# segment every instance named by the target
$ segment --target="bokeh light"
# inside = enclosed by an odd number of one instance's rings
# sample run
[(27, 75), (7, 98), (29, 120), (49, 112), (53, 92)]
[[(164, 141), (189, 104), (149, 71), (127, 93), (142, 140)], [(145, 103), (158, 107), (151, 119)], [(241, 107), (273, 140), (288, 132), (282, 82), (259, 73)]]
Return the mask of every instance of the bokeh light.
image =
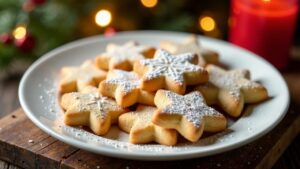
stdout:
[(156, 6), (158, 2), (158, 0), (141, 0), (142, 5), (148, 8), (152, 8)]
[(214, 30), (216, 26), (216, 22), (215, 21), (212, 17), (208, 16), (203, 16), (205, 17), (199, 17), (199, 24), (200, 28), (204, 31), (208, 31), (206, 32), (212, 31)]
[(26, 27), (24, 26), (19, 26), (15, 28), (12, 34), (13, 34), (14, 38), (17, 39), (21, 39), (25, 37), (27, 32)]
[(112, 16), (110, 11), (102, 9), (103, 10), (99, 10), (96, 14), (95, 19), (96, 24), (100, 26), (100, 27), (104, 27), (110, 24), (112, 19)]

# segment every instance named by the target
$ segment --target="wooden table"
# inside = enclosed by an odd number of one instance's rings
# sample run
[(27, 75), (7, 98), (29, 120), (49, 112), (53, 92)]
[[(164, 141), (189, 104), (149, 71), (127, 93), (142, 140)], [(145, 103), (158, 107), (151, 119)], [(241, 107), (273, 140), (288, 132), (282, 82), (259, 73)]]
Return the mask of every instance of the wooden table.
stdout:
[[(1, 97), (0, 104), (0, 117), (2, 117), (19, 107), (19, 104), (17, 96), (17, 91), (20, 75), (14, 75), (7, 78), (0, 79), (0, 93)], [(300, 61), (291, 63), (288, 71), (283, 71), (283, 74), (289, 85), (291, 92), (293, 112), (296, 113), (300, 113)], [(298, 135), (294, 141), (290, 145), (272, 168), (277, 169), (282, 169), (286, 168), (290, 169), (295, 168), (300, 168), (300, 135)], [(269, 156), (274, 157), (274, 159), (270, 158), (272, 162), (265, 162), (265, 164), (272, 164), (277, 159), (276, 157), (281, 155), (285, 148), (283, 145), (282, 149), (277, 148), (274, 154), (266, 154)], [(19, 168), (11, 164), (4, 161), (0, 161), (0, 169), (5, 168)], [(120, 168), (135, 168), (131, 166), (130, 167), (125, 164), (119, 165), (114, 165)], [(238, 155), (233, 155), (241, 153), (240, 150), (234, 150), (232, 154), (233, 157), (238, 157)], [(145, 167), (140, 162), (135, 162), (129, 164), (135, 164), (139, 167)], [(79, 153), (92, 157), (88, 152), (82, 151)], [(158, 165), (160, 163), (155, 163), (147, 162), (147, 164), (154, 166)], [(169, 166), (175, 167), (181, 163), (176, 163)], [(124, 161), (117, 159), (114, 160), (117, 162), (126, 162)], [(23, 117), (21, 112), (17, 112), (17, 115)], [(216, 158), (226, 158), (221, 155)], [(234, 159), (237, 160), (245, 160), (241, 157), (240, 159)], [(199, 165), (195, 165), (196, 169)], [(224, 168), (224, 166), (216, 166), (220, 167)], [(234, 162), (239, 164), (239, 161)], [(282, 144), (288, 144), (286, 143), (279, 143)], [(249, 166), (252, 166), (250, 162)], [(295, 132), (291, 130), (290, 132)], [(24, 115), (24, 119), (26, 118)]]

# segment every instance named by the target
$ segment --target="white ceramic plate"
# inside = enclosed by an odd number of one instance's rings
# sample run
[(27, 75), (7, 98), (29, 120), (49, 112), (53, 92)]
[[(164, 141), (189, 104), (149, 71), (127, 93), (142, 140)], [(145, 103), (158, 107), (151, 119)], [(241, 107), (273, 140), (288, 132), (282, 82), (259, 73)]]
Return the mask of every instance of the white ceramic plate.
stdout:
[(221, 55), (221, 61), (231, 68), (246, 68), (250, 70), (252, 75), (252, 79), (259, 81), (267, 88), (271, 99), (256, 106), (251, 106), (246, 109), (251, 110), (235, 121), (231, 121), (228, 130), (211, 136), (200, 139), (197, 143), (184, 143), (171, 147), (154, 144), (142, 145), (134, 145), (127, 142), (128, 135), (119, 131), (118, 127), (113, 127), (108, 134), (104, 137), (97, 136), (82, 129), (66, 126), (62, 123), (62, 117), (63, 113), (59, 106), (57, 88), (58, 75), (59, 71), (63, 66), (72, 65), (78, 65), (87, 59), (93, 58), (98, 54), (104, 51), (105, 47), (108, 42), (123, 43), (129, 40), (135, 40), (143, 44), (153, 45), (157, 46), (161, 40), (168, 40), (180, 42), (190, 34), (183, 33), (167, 32), (157, 31), (137, 31), (120, 33), (113, 37), (107, 38), (99, 36), (84, 39), (65, 45), (46, 54), (34, 63), (25, 73), (21, 81), (19, 89), (19, 97), (21, 105), (29, 118), (41, 129), (52, 136), (64, 142), (79, 148), (104, 155), (131, 159), (154, 160), (169, 160), (193, 158), (206, 156), (227, 151), (239, 147), (256, 139), (268, 132), (279, 123), (286, 113), (289, 103), (289, 95), (286, 83), (278, 71), (266, 61), (255, 55), (240, 48), (225, 42), (205, 37), (200, 38), (203, 46), (211, 48), (218, 51)]

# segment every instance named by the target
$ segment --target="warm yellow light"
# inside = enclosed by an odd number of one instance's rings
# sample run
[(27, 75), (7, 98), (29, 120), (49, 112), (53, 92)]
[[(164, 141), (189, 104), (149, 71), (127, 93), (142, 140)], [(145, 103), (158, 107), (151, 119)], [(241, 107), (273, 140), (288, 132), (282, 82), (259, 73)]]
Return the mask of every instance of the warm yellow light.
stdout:
[(158, 0), (141, 0), (142, 5), (148, 8), (152, 8), (156, 6), (158, 2)]
[(96, 13), (95, 20), (96, 24), (102, 27), (104, 27), (110, 24), (110, 23), (112, 19), (111, 12), (107, 10), (103, 10), (103, 9), (101, 10)]
[(200, 17), (199, 20), (199, 24), (202, 30), (203, 29), (205, 31), (211, 31), (215, 29), (216, 25), (216, 24), (213, 18), (209, 16), (204, 16), (206, 17)]
[(265, 2), (270, 2), (272, 0), (262, 0)]
[(22, 26), (17, 26), (19, 27), (15, 28), (14, 32), (13, 30), (13, 35), (15, 39), (21, 39), (26, 36), (27, 30), (26, 32), (26, 27)]

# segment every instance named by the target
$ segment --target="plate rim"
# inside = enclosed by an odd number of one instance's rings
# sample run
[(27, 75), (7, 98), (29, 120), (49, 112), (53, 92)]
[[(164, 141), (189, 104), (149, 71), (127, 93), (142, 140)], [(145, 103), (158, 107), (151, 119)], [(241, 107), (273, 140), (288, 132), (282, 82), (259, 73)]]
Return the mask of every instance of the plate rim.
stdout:
[[(132, 153), (123, 151), (119, 151), (117, 152), (111, 149), (106, 148), (102, 148), (100, 152), (85, 144), (78, 140), (68, 138), (50, 129), (39, 120), (30, 109), (26, 103), (24, 96), (24, 88), (26, 81), (32, 72), (39, 65), (43, 63), (57, 54), (63, 51), (71, 49), (77, 46), (81, 46), (86, 43), (90, 43), (94, 41), (104, 40), (106, 37), (102, 35), (96, 35), (67, 43), (59, 47), (48, 52), (35, 61), (26, 71), (23, 75), (20, 83), (18, 91), (19, 99), (21, 105), (25, 113), (30, 120), (38, 127), (51, 136), (65, 143), (76, 147), (82, 149), (99, 154), (107, 155), (107, 156), (123, 158), (128, 159), (145, 160), (161, 160), (159, 161), (168, 160), (173, 160), (195, 158), (199, 157), (208, 156), (221, 153), (231, 150), (235, 149), (251, 142), (261, 137), (273, 129), (285, 116), (289, 107), (290, 100), (290, 96), (288, 88), (286, 82), (279, 71), (272, 65), (263, 58), (253, 53), (235, 45), (224, 41), (198, 35), (196, 36), (202, 39), (208, 39), (231, 46), (243, 52), (249, 53), (257, 59), (263, 62), (275, 71), (278, 76), (283, 83), (284, 87), (284, 94), (287, 99), (285, 101), (285, 106), (283, 111), (278, 119), (271, 125), (266, 129), (246, 140), (244, 140), (230, 144), (226, 147), (211, 150), (205, 153), (200, 153), (196, 151), (177, 152), (171, 155), (169, 154), (156, 154), (154, 159), (153, 156), (155, 155), (142, 152), (136, 152)], [(190, 33), (169, 31), (163, 31), (144, 30), (140, 31), (130, 31), (118, 32), (116, 36), (128, 36), (131, 34), (171, 34), (183, 36), (191, 35)]]

